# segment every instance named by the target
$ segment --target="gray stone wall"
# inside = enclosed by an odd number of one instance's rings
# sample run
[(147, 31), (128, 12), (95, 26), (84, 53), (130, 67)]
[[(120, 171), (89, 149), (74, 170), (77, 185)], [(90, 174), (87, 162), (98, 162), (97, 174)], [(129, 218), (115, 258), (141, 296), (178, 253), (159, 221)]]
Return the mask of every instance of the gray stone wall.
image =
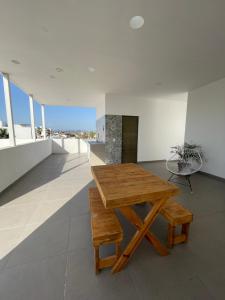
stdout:
[(106, 164), (119, 163), (121, 163), (122, 147), (122, 116), (118, 115), (105, 115), (105, 160)]

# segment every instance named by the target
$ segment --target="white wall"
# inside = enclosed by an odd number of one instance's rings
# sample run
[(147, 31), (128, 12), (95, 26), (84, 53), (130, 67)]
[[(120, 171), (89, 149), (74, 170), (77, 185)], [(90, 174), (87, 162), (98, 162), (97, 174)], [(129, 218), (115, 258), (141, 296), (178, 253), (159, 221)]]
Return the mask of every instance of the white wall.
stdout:
[(44, 141), (40, 141), (22, 145), (19, 145), (15, 147), (11, 147), (0, 150), (0, 192), (2, 191), (11, 184), (23, 175), (40, 162), (47, 157), (52, 153), (52, 140), (46, 140)]
[(185, 125), (187, 101), (187, 93), (183, 93), (181, 94), (172, 95), (163, 98), (149, 99), (143, 99), (107, 94), (106, 97), (106, 114), (125, 115), (130, 115), (139, 116), (138, 152), (138, 161), (146, 161), (166, 159), (170, 154), (170, 147), (174, 145), (181, 144), (184, 142)]
[(32, 135), (31, 126), (25, 126), (18, 124), (14, 124), (15, 135), (16, 139), (32, 139)]
[[(3, 148), (10, 147), (10, 143), (9, 139), (0, 139), (0, 149)], [(16, 139), (16, 145), (26, 144), (29, 143), (33, 142), (33, 139)], [(37, 139), (37, 141), (41, 141), (43, 139)]]
[(105, 97), (104, 99), (100, 99), (96, 106), (96, 137), (97, 141), (101, 142), (105, 142)]
[(88, 148), (88, 156), (89, 162), (91, 166), (102, 165), (106, 164), (105, 163), (105, 144), (103, 143), (90, 142)]
[(185, 138), (187, 142), (193, 142), (201, 145), (206, 156), (207, 161), (202, 170), (208, 173), (225, 178), (225, 79), (223, 79), (190, 92), (188, 100), (186, 130)]
[(87, 153), (88, 151), (88, 146), (86, 141), (81, 139), (71, 138), (62, 138), (58, 139), (53, 139), (52, 150), (52, 152), (57, 154), (70, 153)]

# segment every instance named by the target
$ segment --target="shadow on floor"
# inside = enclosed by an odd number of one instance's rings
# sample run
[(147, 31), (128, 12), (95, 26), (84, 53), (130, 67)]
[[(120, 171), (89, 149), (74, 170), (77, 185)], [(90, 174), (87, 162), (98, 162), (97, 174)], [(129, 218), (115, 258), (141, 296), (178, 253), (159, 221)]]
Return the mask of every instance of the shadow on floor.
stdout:
[[(39, 176), (46, 175), (46, 180), (43, 188), (38, 180), (29, 188), (22, 186), (31, 182), (29, 176), (17, 183), (15, 189), (20, 196), (19, 187), (25, 191), (31, 191), (38, 196), (42, 194), (46, 197), (34, 199), (27, 198), (23, 200), (28, 206), (30, 201), (39, 202), (37, 207), (21, 230), (21, 234), (17, 244), (12, 245), (12, 250), (1, 259), (0, 266), (0, 299), (15, 300), (70, 300), (75, 299), (82, 300), (86, 299), (107, 300), (127, 299), (131, 300), (168, 299), (223, 299), (225, 291), (225, 272), (223, 262), (225, 258), (225, 240), (224, 236), (225, 220), (225, 184), (199, 174), (193, 177), (194, 194), (190, 194), (186, 189), (182, 188), (183, 193), (179, 198), (182, 203), (193, 211), (195, 219), (191, 227), (189, 244), (176, 246), (168, 257), (160, 257), (147, 242), (143, 241), (128, 265), (121, 273), (112, 276), (108, 269), (96, 276), (94, 272), (93, 249), (92, 250), (88, 195), (88, 188), (94, 185), (90, 172), (90, 167), (81, 161), (65, 156), (63, 165), (63, 157), (52, 156), (46, 160), (37, 172), (34, 168), (33, 173)], [(166, 241), (166, 222), (158, 217), (153, 226), (153, 230), (162, 241)], [(165, 179), (168, 175), (161, 164), (145, 164), (142, 166)], [(125, 233), (124, 246), (133, 234), (134, 228), (119, 215)], [(145, 215), (147, 206), (137, 206), (136, 210), (141, 215)], [(111, 253), (112, 247), (102, 250), (103, 255)], [(58, 165), (57, 175), (50, 176), (56, 165)], [(12, 211), (17, 208), (16, 204), (11, 207)], [(34, 193), (39, 187), (41, 192)], [(76, 163), (81, 165), (76, 169)], [(9, 222), (15, 222), (14, 217)], [(50, 175), (44, 174), (47, 170)]]
[[(85, 186), (53, 214), (44, 221), (39, 221), (39, 223), (33, 223), (32, 220), (25, 227), (20, 238), (20, 243), (0, 261), (1, 270), (0, 275), (0, 299), (63, 299), (65, 291), (65, 274), (68, 267), (68, 253), (78, 250), (77, 263), (83, 264), (82, 258), (79, 257), (79, 250), (84, 249), (87, 253), (87, 259), (92, 259), (92, 250), (90, 232), (90, 224), (88, 210), (88, 188), (94, 185), (92, 181)], [(93, 260), (89, 263), (93, 266)], [(91, 265), (90, 271), (93, 269)]]
[[(66, 154), (52, 154), (32, 169), (1, 193), (0, 194), (0, 206), (4, 205), (11, 201), (32, 191), (40, 188), (40, 192), (43, 188), (44, 190), (45, 185), (54, 180), (63, 174), (88, 162), (87, 155), (73, 155), (72, 154), (73, 158), (69, 160), (66, 159), (68, 155)], [(65, 165), (69, 165), (72, 164), (72, 168), (65, 168)]]

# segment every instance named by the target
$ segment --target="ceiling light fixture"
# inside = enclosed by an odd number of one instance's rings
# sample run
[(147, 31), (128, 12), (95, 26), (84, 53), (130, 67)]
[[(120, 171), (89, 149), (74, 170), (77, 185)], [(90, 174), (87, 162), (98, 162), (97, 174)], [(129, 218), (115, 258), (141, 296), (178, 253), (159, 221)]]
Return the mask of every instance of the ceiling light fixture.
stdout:
[(64, 70), (62, 68), (58, 67), (56, 69), (57, 72), (62, 72)]
[(93, 73), (94, 71), (95, 73), (95, 68), (93, 67), (88, 67), (89, 72)]
[(13, 59), (12, 58), (11, 62), (18, 65), (19, 64), (21, 63), (17, 60)]
[(134, 16), (130, 19), (129, 23), (130, 27), (135, 30), (141, 28), (144, 24), (144, 18), (141, 16)]

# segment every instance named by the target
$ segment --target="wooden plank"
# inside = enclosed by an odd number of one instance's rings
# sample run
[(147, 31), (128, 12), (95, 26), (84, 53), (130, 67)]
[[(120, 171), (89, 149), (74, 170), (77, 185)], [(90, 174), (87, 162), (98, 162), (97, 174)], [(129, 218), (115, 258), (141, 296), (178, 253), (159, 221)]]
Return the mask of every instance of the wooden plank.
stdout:
[(185, 234), (181, 234), (179, 235), (174, 237), (174, 244), (177, 244), (182, 243), (186, 241), (186, 235)]
[[(131, 223), (135, 225), (138, 229), (125, 249), (113, 267), (112, 272), (114, 273), (120, 271), (127, 263), (130, 257), (132, 256), (144, 237), (148, 239), (157, 250), (157, 251), (163, 255), (169, 254), (166, 249), (149, 230), (150, 227), (159, 213), (166, 201), (173, 196), (178, 194), (180, 190), (173, 184), (167, 182), (140, 167), (140, 166), (130, 163), (132, 164), (125, 164), (101, 166), (96, 166), (91, 169), (103, 203), (106, 209), (115, 208), (120, 208), (121, 210)], [(132, 209), (126, 208), (138, 203), (147, 202), (151, 202), (152, 206), (153, 205), (143, 222), (135, 213)]]
[(185, 241), (183, 242), (188, 242), (189, 233), (190, 223), (184, 223), (186, 224), (182, 224), (182, 234), (185, 235)]
[(156, 218), (159, 213), (160, 210), (164, 203), (166, 202), (167, 198), (165, 198), (160, 200), (155, 203), (150, 211), (147, 215), (144, 220), (143, 225), (134, 235), (122, 254), (113, 267), (112, 272), (115, 273), (121, 271), (121, 270), (128, 262), (128, 261), (134, 253), (137, 248), (146, 234), (149, 228), (152, 224)]
[(169, 223), (168, 226), (168, 247), (172, 248), (174, 244), (175, 230), (177, 228)]
[(154, 234), (150, 231), (148, 233), (148, 237), (154, 248), (161, 256), (167, 256), (169, 253), (169, 251), (166, 246), (164, 246)]
[(170, 224), (175, 226), (176, 225), (188, 223), (191, 223), (193, 219), (193, 214), (187, 209), (173, 199), (169, 199), (166, 203), (162, 208), (161, 210), (161, 214), (167, 219)]
[[(132, 208), (132, 207), (128, 206), (130, 207), (121, 207), (120, 210), (123, 215), (124, 215), (139, 231), (143, 225), (143, 223), (139, 216), (136, 213)], [(148, 231), (146, 232), (145, 238), (153, 245), (155, 249), (160, 255), (165, 256), (169, 254), (168, 250), (156, 237), (152, 232)]]
[[(166, 203), (162, 208), (161, 210), (161, 214), (166, 218), (169, 223), (168, 226), (168, 245), (170, 248), (177, 244), (181, 243), (186, 242), (188, 241), (189, 227), (193, 219), (193, 215), (188, 209), (184, 208), (181, 204), (177, 203), (174, 199), (169, 199)], [(182, 233), (176, 236), (175, 229), (177, 225), (182, 225)]]
[(106, 258), (101, 258), (99, 261), (99, 269), (101, 269), (113, 266), (116, 261), (116, 257), (117, 259), (116, 255), (111, 255), (113, 256), (110, 256)]
[(99, 247), (97, 246), (98, 247), (94, 247), (95, 262), (95, 273), (98, 274), (99, 272)]
[(95, 180), (103, 202), (106, 208), (113, 208), (132, 205), (138, 203), (149, 201), (153, 203), (164, 197), (169, 198), (179, 193), (179, 189), (173, 184), (161, 179), (160, 177), (156, 176), (137, 165), (132, 163), (124, 164), (100, 166), (95, 166), (91, 168), (93, 176)]
[(123, 237), (123, 233), (122, 228), (118, 219), (113, 209), (106, 209), (103, 205), (100, 195), (96, 188), (89, 188), (89, 195), (91, 212), (91, 218), (92, 238), (94, 246), (98, 246), (104, 244), (121, 241)]

